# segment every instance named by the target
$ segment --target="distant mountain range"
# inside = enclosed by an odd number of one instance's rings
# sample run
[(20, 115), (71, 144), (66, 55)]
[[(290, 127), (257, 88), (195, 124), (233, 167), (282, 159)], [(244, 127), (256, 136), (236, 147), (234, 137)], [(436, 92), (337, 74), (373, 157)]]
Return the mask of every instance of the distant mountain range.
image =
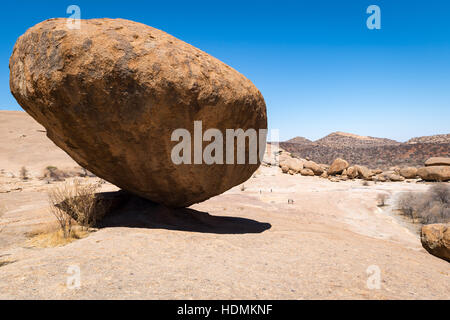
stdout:
[(300, 158), (308, 158), (319, 163), (331, 163), (335, 158), (340, 157), (345, 159), (351, 163), (363, 165), (373, 168), (378, 168), (385, 169), (391, 166), (422, 166), (425, 160), (433, 156), (437, 156), (450, 157), (450, 134), (445, 134), (412, 138), (404, 143), (389, 139), (364, 136), (342, 132), (335, 132), (313, 142), (303, 137), (296, 137), (287, 141), (280, 143), (280, 146), (287, 151)]

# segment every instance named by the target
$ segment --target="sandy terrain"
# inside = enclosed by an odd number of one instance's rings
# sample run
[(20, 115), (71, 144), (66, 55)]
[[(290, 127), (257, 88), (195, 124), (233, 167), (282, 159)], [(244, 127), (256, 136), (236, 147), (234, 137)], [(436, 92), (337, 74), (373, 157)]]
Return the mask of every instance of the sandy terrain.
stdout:
[[(376, 199), (378, 193), (388, 193), (392, 200), (402, 191), (425, 191), (429, 185), (421, 183), (380, 183), (363, 186), (360, 180), (335, 183), (321, 178), (283, 175), (279, 168), (262, 167), (245, 185), (245, 191), (239, 186), (219, 196), (185, 210), (170, 210), (154, 205), (126, 208), (113, 217), (107, 217), (102, 228), (85, 238), (61, 247), (43, 249), (30, 246), (25, 234), (54, 220), (48, 210), (46, 191), (57, 183), (48, 184), (36, 178), (45, 166), (76, 167), (75, 163), (46, 139), (41, 127), (25, 114), (18, 112), (0, 112), (0, 191), (0, 205), (7, 210), (0, 221), (0, 261), (12, 262), (0, 267), (0, 299), (265, 299), (450, 299), (450, 264), (427, 253), (421, 246), (419, 237), (414, 228), (392, 212), (393, 204), (379, 209)], [(69, 289), (66, 284), (69, 266), (79, 266), (81, 273), (81, 288)], [(380, 269), (381, 289), (370, 289), (367, 285), (369, 267)], [(25, 182), (11, 176), (11, 171), (15, 176), (23, 165), (30, 169), (32, 180)], [(102, 191), (114, 191), (118, 188), (104, 183)]]

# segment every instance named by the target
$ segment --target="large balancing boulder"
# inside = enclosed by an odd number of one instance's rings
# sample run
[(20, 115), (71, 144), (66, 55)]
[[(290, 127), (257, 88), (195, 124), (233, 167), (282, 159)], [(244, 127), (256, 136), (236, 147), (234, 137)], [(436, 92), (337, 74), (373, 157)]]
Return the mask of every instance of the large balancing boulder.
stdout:
[[(259, 133), (267, 128), (266, 106), (263, 97), (256, 87), (240, 73), (208, 54), (160, 30), (135, 22), (119, 19), (82, 20), (79, 29), (74, 29), (67, 19), (51, 19), (34, 26), (18, 39), (10, 60), (10, 88), (15, 98), (25, 111), (46, 128), (48, 137), (82, 166), (102, 178), (126, 190), (156, 202), (172, 207), (183, 207), (206, 200), (246, 181), (260, 165), (260, 158), (250, 161), (251, 146), (247, 139), (244, 145), (246, 162), (237, 163), (239, 143), (227, 144), (226, 131), (241, 129), (245, 133), (253, 130)], [(180, 150), (184, 162), (173, 161), (174, 148), (181, 143), (190, 145)], [(214, 141), (216, 148), (209, 153), (217, 158), (207, 164), (202, 155)], [(231, 150), (236, 154), (234, 162), (225, 161), (225, 154)], [(265, 134), (257, 136), (259, 149), (265, 146)], [(223, 148), (223, 164), (218, 159), (219, 145)], [(189, 140), (186, 135), (173, 134), (177, 131), (191, 135)], [(216, 129), (213, 134), (206, 135), (207, 129)]]

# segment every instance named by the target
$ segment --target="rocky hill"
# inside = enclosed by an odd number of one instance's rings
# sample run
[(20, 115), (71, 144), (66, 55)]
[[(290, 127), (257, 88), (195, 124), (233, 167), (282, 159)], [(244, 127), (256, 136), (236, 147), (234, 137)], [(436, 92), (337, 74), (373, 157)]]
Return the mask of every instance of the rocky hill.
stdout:
[(378, 138), (366, 136), (362, 136), (354, 134), (342, 132), (335, 132), (330, 134), (325, 137), (315, 141), (316, 144), (324, 146), (337, 147), (337, 148), (346, 147), (371, 147), (375, 146), (396, 145), (401, 144), (394, 140), (383, 138)]
[(450, 143), (450, 134), (441, 134), (439, 135), (426, 136), (420, 137), (416, 137), (411, 139), (406, 142), (408, 144), (427, 143), (439, 143), (437, 144), (446, 143)]
[(305, 145), (309, 145), (313, 143), (312, 141), (306, 138), (298, 136), (298, 137), (293, 138), (285, 142), (290, 143), (292, 143)]
[[(431, 157), (450, 157), (450, 141), (441, 138), (449, 135), (443, 135), (427, 137), (414, 138), (405, 143), (401, 143), (390, 139), (361, 136), (340, 132), (336, 132), (306, 145), (289, 142), (284, 142), (280, 143), (280, 147), (300, 158), (308, 158), (318, 163), (324, 163), (329, 164), (335, 159), (339, 157), (345, 159), (351, 163), (363, 165), (373, 168), (387, 169), (392, 166), (422, 166), (424, 162)], [(425, 143), (422, 141), (436, 141)], [(440, 143), (437, 141), (444, 141), (444, 143)]]

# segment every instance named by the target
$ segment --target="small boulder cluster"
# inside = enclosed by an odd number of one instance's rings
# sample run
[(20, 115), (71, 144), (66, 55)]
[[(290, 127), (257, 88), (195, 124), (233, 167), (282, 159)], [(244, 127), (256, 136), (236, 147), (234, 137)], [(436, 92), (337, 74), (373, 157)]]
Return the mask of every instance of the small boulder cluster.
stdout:
[(289, 152), (281, 151), (279, 155), (279, 165), (283, 173), (292, 175), (299, 174), (303, 176), (319, 176), (322, 178), (326, 178), (333, 182), (361, 179), (368, 181), (386, 182), (389, 181), (395, 182), (404, 181), (407, 179), (416, 179), (420, 178), (426, 181), (437, 181), (441, 182), (450, 180), (450, 158), (430, 158), (425, 163), (425, 167), (421, 168), (407, 167), (403, 168), (397, 167), (392, 167), (388, 170), (384, 171), (380, 169), (369, 169), (368, 167), (360, 165), (350, 165), (346, 160), (339, 158), (335, 159), (331, 165), (325, 164), (319, 164), (308, 159), (294, 158)]

